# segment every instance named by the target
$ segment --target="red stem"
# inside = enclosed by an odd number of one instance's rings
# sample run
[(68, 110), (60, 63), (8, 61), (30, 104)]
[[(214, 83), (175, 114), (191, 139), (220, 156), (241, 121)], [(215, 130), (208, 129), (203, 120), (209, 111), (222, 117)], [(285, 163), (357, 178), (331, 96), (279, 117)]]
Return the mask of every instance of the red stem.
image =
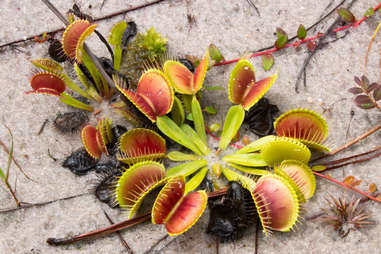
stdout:
[(351, 190), (364, 196), (367, 198), (375, 201), (381, 203), (381, 200), (374, 197), (365, 192), (358, 189), (352, 186), (339, 181), (329, 176), (322, 174), (321, 174), (317, 172), (313, 172), (314, 174), (318, 176), (326, 179), (327, 180), (332, 182), (345, 188)]
[[(325, 34), (319, 33), (317, 35), (307, 38), (303, 40), (299, 40), (293, 43), (289, 43), (287, 44), (282, 48), (277, 49), (279, 48), (274, 47), (270, 49), (260, 52), (253, 53), (253, 54), (249, 56), (249, 58), (253, 58), (258, 56), (265, 55), (270, 53), (275, 52), (283, 48), (296, 47), (309, 41), (318, 39), (319, 38), (323, 36)], [(347, 29), (351, 27), (355, 28), (368, 18), (364, 16), (364, 17), (359, 20), (355, 22), (338, 28), (332, 31), (336, 33), (343, 30)], [(214, 64), (214, 66), (219, 66), (229, 64), (236, 62), (237, 62), (242, 58), (239, 58), (226, 61), (225, 61)], [(374, 6), (373, 10), (376, 11), (381, 7), (381, 3), (379, 3), (375, 8)]]

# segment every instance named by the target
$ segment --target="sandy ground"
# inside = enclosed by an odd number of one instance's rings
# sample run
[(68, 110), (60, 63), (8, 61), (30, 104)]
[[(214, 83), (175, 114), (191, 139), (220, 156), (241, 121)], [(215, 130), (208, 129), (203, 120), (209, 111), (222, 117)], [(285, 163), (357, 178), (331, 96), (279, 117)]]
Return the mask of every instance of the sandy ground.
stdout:
[[(237, 58), (248, 52), (273, 44), (275, 27), (282, 27), (290, 36), (294, 35), (299, 24), (311, 25), (325, 12), (325, 8), (331, 1), (296, 0), (288, 1), (272, 0), (254, 1), (259, 10), (260, 17), (245, 0), (226, 1), (206, 0), (183, 1), (177, 0), (162, 3), (99, 23), (99, 31), (107, 35), (113, 23), (123, 19), (134, 20), (140, 31), (153, 27), (168, 38), (171, 51), (177, 54), (191, 54), (201, 56), (210, 43), (216, 44), (222, 51), (226, 59)], [(13, 130), (15, 145), (15, 157), (23, 167), (38, 183), (28, 181), (12, 166), (11, 180), (12, 184), (17, 174), (17, 191), (19, 199), (26, 202), (42, 202), (88, 192), (95, 178), (94, 174), (78, 177), (60, 166), (62, 159), (81, 146), (79, 133), (61, 135), (51, 123), (57, 113), (70, 110), (53, 97), (30, 95), (23, 93), (30, 89), (28, 82), (33, 69), (28, 60), (47, 57), (47, 44), (33, 44), (1, 52), (0, 85), (0, 103), (1, 121)], [(279, 68), (279, 79), (266, 96), (279, 107), (282, 112), (298, 107), (308, 108), (322, 113), (327, 120), (330, 132), (327, 144), (333, 148), (341, 145), (376, 125), (381, 118), (379, 112), (361, 110), (355, 107), (347, 90), (353, 83), (353, 76), (363, 74), (363, 60), (368, 42), (380, 18), (378, 14), (342, 39), (329, 45), (314, 56), (307, 70), (307, 86), (297, 95), (294, 90), (296, 76), (306, 55), (306, 50), (287, 49), (275, 54), (276, 62), (272, 72)], [(102, 208), (117, 222), (126, 218), (119, 210), (113, 210), (96, 200), (92, 194), (44, 206), (0, 214), (0, 253), (121, 253), (126, 252), (115, 235), (62, 247), (52, 247), (46, 244), (46, 238), (73, 235), (109, 225), (103, 213)], [(379, 222), (380, 204), (369, 202), (367, 208), (376, 223), (368, 229), (351, 232), (347, 238), (341, 239), (333, 229), (318, 222), (301, 222), (295, 232), (277, 233), (270, 237), (259, 234), (258, 253), (376, 253), (381, 247), (379, 236), (381, 229)], [(2, 0), (0, 4), (0, 44), (57, 28), (63, 25), (39, 0), (23, 1)], [(208, 214), (204, 215), (197, 224), (166, 247), (163, 253), (215, 253), (215, 240), (205, 233)], [(121, 233), (136, 253), (143, 253), (159, 239), (167, 234), (162, 226), (145, 223)], [(381, 187), (380, 158), (370, 162), (347, 167), (329, 172), (334, 177), (341, 180), (352, 174), (363, 181), (359, 188), (366, 191), (372, 181)], [(318, 213), (326, 204), (325, 198), (330, 194), (349, 197), (353, 194), (321, 179), (317, 179), (317, 194), (304, 206), (303, 218)], [(87, 12), (96, 17), (145, 2), (137, 1), (108, 0), (100, 10), (101, 1), (82, 1), (76, 1)], [(220, 245), (220, 253), (253, 253), (254, 243), (254, 229), (249, 229), (241, 240), (234, 243)], [(203, 102), (210, 101), (218, 110), (218, 115), (208, 118), (209, 122), (223, 122), (225, 112), (230, 105), (225, 95), (225, 90), (207, 94)], [(232, 65), (210, 69), (204, 85), (226, 85)], [(342, 153), (339, 157), (365, 151), (380, 144), (380, 132)], [(379, 81), (378, 51), (372, 50), (367, 75), (373, 81)], [(368, 8), (377, 5), (377, 0), (357, 1), (352, 10), (359, 18)], [(2, 184), (0, 190), (0, 208), (14, 207), (14, 202)], [(94, 36), (88, 43), (99, 56), (107, 54)], [(251, 59), (257, 71), (257, 77), (267, 76), (262, 69), (260, 58)], [(70, 8), (74, 1), (52, 1), (63, 12)], [(9, 145), (9, 139), (5, 127), (0, 127), (0, 139)], [(325, 31), (334, 19), (335, 14), (314, 31)], [(36, 135), (41, 125), (47, 117), (50, 121), (42, 134)], [(5, 168), (7, 155), (1, 151), (0, 166)], [(47, 156), (48, 148), (59, 160), (55, 162)], [(195, 18), (195, 22), (191, 24), (188, 20), (189, 15)], [(376, 39), (375, 48), (379, 47), (380, 39)], [(355, 113), (352, 122), (350, 115), (352, 109)], [(340, 1), (334, 1), (333, 7)], [(329, 111), (322, 110), (329, 106)]]

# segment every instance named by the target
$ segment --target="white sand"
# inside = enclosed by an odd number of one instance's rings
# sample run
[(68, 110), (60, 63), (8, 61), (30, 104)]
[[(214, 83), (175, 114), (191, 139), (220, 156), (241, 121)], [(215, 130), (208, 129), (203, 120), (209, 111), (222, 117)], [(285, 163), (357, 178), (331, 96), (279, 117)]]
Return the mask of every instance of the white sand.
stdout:
[[(1, 121), (12, 129), (15, 139), (15, 156), (27, 173), (37, 180), (38, 184), (28, 181), (12, 166), (11, 180), (13, 184), (17, 172), (17, 191), (19, 199), (26, 202), (42, 202), (86, 192), (91, 186), (94, 174), (78, 177), (60, 166), (62, 159), (81, 146), (79, 134), (62, 135), (53, 128), (52, 121), (58, 111), (64, 112), (68, 109), (54, 97), (30, 95), (23, 93), (30, 90), (28, 82), (32, 68), (28, 60), (47, 57), (47, 44), (32, 44), (21, 48), (22, 52), (14, 50), (1, 53), (0, 64), (0, 102)], [(209, 44), (214, 43), (221, 49), (226, 59), (237, 58), (250, 51), (273, 44), (275, 28), (280, 26), (291, 36), (295, 34), (299, 24), (310, 25), (318, 19), (330, 1), (297, 0), (289, 1), (254, 1), (261, 14), (260, 18), (246, 1), (211, 1), (201, 0), (185, 1), (175, 0), (129, 13), (125, 18), (136, 22), (141, 32), (153, 26), (169, 39), (169, 45), (172, 51), (182, 54), (202, 55)], [(335, 103), (330, 112), (323, 113), (328, 122), (330, 131), (328, 143), (332, 148), (339, 146), (359, 135), (381, 120), (380, 113), (375, 110), (366, 111), (356, 108), (351, 100), (352, 96), (346, 90), (353, 85), (353, 76), (362, 74), (364, 56), (368, 42), (380, 18), (378, 14), (346, 37), (318, 52), (307, 69), (307, 88), (302, 88), (298, 95), (294, 91), (296, 76), (306, 55), (304, 45), (299, 52), (291, 48), (275, 54), (276, 67), (269, 72), (280, 70), (279, 78), (266, 96), (283, 111), (299, 107), (305, 107), (322, 113), (321, 103), (328, 105)], [(121, 253), (125, 251), (116, 235), (63, 247), (52, 247), (46, 244), (46, 238), (73, 235), (109, 225), (101, 209), (105, 209), (117, 222), (126, 218), (119, 210), (112, 210), (98, 201), (91, 195), (43, 206), (0, 215), (0, 253)], [(380, 228), (378, 215), (381, 211), (381, 205), (370, 201), (367, 210), (374, 215), (375, 225), (368, 229), (351, 232), (347, 238), (341, 240), (333, 229), (318, 222), (304, 222), (293, 233), (276, 233), (271, 237), (259, 236), (259, 253), (376, 253), (381, 247), (379, 239)], [(0, 13), (0, 44), (27, 36), (61, 27), (60, 21), (38, 0), (26, 1), (1, 0)], [(214, 239), (205, 234), (207, 219), (206, 213), (195, 226), (168, 246), (164, 253), (215, 253)], [(135, 253), (142, 253), (167, 233), (162, 226), (146, 223), (122, 232)], [(358, 188), (367, 191), (369, 183), (375, 182), (381, 187), (380, 158), (364, 163), (329, 172), (334, 177), (341, 180), (348, 175), (353, 175), (364, 181)], [(319, 212), (321, 207), (326, 207), (325, 197), (329, 194), (339, 196), (352, 194), (319, 178), (316, 195), (305, 206), (305, 217)], [(99, 1), (75, 1), (95, 17), (114, 12), (146, 1), (107, 0), (101, 11)], [(254, 243), (254, 229), (250, 229), (242, 239), (234, 243), (220, 245), (220, 253), (253, 253)], [(225, 112), (230, 105), (223, 91), (205, 93), (205, 99), (218, 109), (218, 115), (209, 117), (210, 122), (223, 122)], [(232, 65), (212, 69), (207, 74), (205, 85), (226, 85)], [(380, 132), (342, 153), (338, 157), (368, 150), (380, 144)], [(367, 75), (373, 81), (379, 81), (378, 53), (380, 40), (378, 35), (374, 49), (371, 53)], [(360, 18), (368, 7), (377, 5), (376, 0), (356, 2), (352, 11)], [(0, 190), (1, 208), (14, 207), (14, 202), (2, 184)], [(121, 15), (109, 21), (99, 22), (99, 30), (106, 36), (112, 24), (122, 19)], [(106, 55), (104, 48), (93, 36), (88, 43), (98, 55)], [(254, 58), (253, 62), (259, 78), (265, 77), (260, 58)], [(63, 12), (70, 8), (74, 1), (54, 1), (55, 5)], [(325, 31), (334, 19), (334, 14), (314, 32)], [(9, 145), (9, 138), (5, 128), (0, 127), (0, 139)], [(41, 135), (36, 135), (41, 125), (47, 117), (50, 121)], [(1, 151), (0, 166), (4, 169), (7, 159), (6, 154)], [(186, 15), (193, 15), (197, 22), (190, 28)], [(356, 112), (347, 135), (351, 109)], [(48, 148), (59, 161), (54, 162), (47, 155)], [(88, 10), (89, 2), (93, 7)]]

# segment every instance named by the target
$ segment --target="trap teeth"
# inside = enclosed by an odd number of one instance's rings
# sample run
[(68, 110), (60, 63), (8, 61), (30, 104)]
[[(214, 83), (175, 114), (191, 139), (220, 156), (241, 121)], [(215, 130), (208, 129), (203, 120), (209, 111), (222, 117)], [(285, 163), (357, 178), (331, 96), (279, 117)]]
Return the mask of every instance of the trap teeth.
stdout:
[(305, 164), (299, 161), (293, 160), (287, 160), (280, 163), (279, 167), (275, 167), (274, 172), (279, 175), (285, 178), (294, 188), (298, 196), (300, 202), (303, 203), (308, 199), (312, 197), (315, 191), (316, 185), (316, 181), (311, 169)]
[(114, 81), (117, 89), (129, 100), (147, 117), (153, 122), (155, 122), (157, 117), (165, 115), (171, 111), (174, 99), (174, 95), (172, 87), (171, 87), (167, 78), (164, 73), (156, 69), (150, 69), (143, 73), (141, 77), (137, 86), (136, 92), (124, 88), (122, 83), (118, 79), (114, 77)]
[(148, 129), (140, 128), (136, 128), (125, 133), (121, 136), (120, 141), (120, 152), (117, 156), (118, 160), (128, 164), (134, 163), (139, 161), (160, 159), (165, 157), (166, 149), (166, 142), (160, 135), (153, 131)]
[(313, 111), (305, 109), (296, 109), (287, 112), (280, 116), (274, 123), (274, 127), (277, 135), (280, 136), (294, 138), (299, 140), (308, 146), (312, 148), (317, 149), (323, 151), (329, 151), (329, 149), (321, 144), (328, 137), (328, 129), (327, 125), (325, 121), (320, 115)]
[(60, 96), (65, 90), (66, 89), (66, 85), (64, 80), (61, 75), (53, 72), (37, 72), (32, 78), (30, 82), (31, 88), (32, 86), (32, 91), (28, 92), (29, 93), (49, 94), (50, 95)]
[(237, 104), (241, 104), (245, 110), (249, 110), (253, 105), (257, 103), (270, 88), (273, 85), (277, 78), (277, 74), (274, 75), (259, 81), (256, 81), (253, 65), (249, 61), (245, 60), (240, 60), (234, 67), (230, 76), (229, 83), (229, 89), (228, 94), (231, 102)]
[(183, 233), (186, 231), (196, 223), (206, 207), (208, 198), (205, 191), (192, 192), (188, 194), (185, 193), (185, 176), (177, 176), (169, 179), (167, 183), (162, 189), (157, 197), (152, 209), (152, 222), (155, 224), (164, 224), (169, 235), (178, 235)]
[(62, 38), (62, 45), (64, 53), (70, 58), (76, 60), (80, 63), (82, 62), (81, 49), (85, 39), (94, 31), (97, 25), (96, 24), (92, 25), (89, 21), (85, 20), (77, 20), (72, 23), (66, 28)]
[(119, 179), (116, 186), (115, 193), (116, 199), (120, 207), (129, 210), (129, 218), (133, 217), (133, 216), (137, 211), (142, 203), (146, 195), (152, 190), (158, 186), (164, 184), (165, 180), (165, 170), (162, 164), (152, 161), (144, 161), (136, 164), (126, 170)]
[(204, 57), (196, 69), (194, 73), (190, 72), (186, 66), (179, 62), (170, 60), (164, 63), (164, 71), (169, 80), (171, 84), (175, 89), (178, 93), (185, 94), (193, 95), (197, 93), (201, 88), (205, 77), (209, 62), (209, 52), (207, 51)]
[(280, 163), (285, 160), (297, 160), (306, 163), (310, 160), (311, 153), (307, 146), (297, 140), (292, 138), (282, 137), (276, 137), (275, 139), (267, 143), (262, 147), (261, 154), (262, 159), (267, 162), (271, 166), (276, 165)]
[(295, 224), (297, 220), (299, 212), (299, 201), (294, 189), (286, 180), (279, 176), (275, 175), (265, 175), (260, 177), (256, 184), (254, 191), (251, 194), (257, 208), (257, 212), (261, 221), (265, 235), (269, 234), (271, 230), (282, 231), (282, 232), (289, 231)]

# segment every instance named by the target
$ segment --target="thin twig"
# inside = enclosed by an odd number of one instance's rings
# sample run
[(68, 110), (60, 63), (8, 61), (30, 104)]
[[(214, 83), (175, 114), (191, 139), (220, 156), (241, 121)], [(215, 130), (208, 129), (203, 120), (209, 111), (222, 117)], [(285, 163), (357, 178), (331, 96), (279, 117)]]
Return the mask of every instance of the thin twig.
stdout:
[(20, 207), (11, 208), (3, 209), (0, 210), (0, 214), (5, 213), (11, 212), (23, 209), (25, 209), (33, 207), (38, 207), (54, 203), (60, 201), (67, 200), (75, 198), (80, 197), (87, 195), (89, 195), (89, 193), (81, 193), (83, 194), (79, 194), (67, 197), (44, 202), (38, 203), (32, 203), (20, 202)]
[(261, 17), (260, 13), (258, 9), (252, 0), (247, 0), (248, 3), (254, 8), (257, 13), (259, 17)]
[(358, 143), (358, 142), (372, 134), (381, 128), (381, 124), (379, 124), (360, 136), (351, 141), (344, 145), (340, 147), (329, 153), (329, 155), (334, 155), (339, 152), (353, 145), (354, 144)]
[(316, 175), (320, 177), (324, 178), (329, 181), (341, 186), (347, 189), (351, 190), (364, 196), (367, 198), (375, 201), (381, 203), (381, 200), (374, 197), (365, 192), (358, 189), (350, 185), (344, 183), (331, 177), (327, 175), (321, 174), (317, 172), (312, 172)]
[(151, 216), (150, 212), (130, 220), (123, 221), (119, 223), (114, 224), (105, 228), (100, 229), (92, 231), (72, 237), (62, 238), (48, 238), (47, 241), (48, 244), (56, 246), (70, 244), (78, 241), (85, 240), (90, 238), (104, 236), (126, 228), (128, 228), (146, 221), (150, 220)]
[[(21, 166), (14, 157), (15, 156), (12, 156), (12, 160), (14, 163), (22, 173), (27, 179), (33, 182), (38, 183), (38, 182), (33, 179), (25, 173), (25, 172)], [(4, 151), (8, 154), (9, 154), (9, 150), (5, 144), (0, 140), (0, 144), (3, 148)]]
[(354, 155), (347, 157), (346, 157), (332, 161), (326, 162), (319, 164), (320, 165), (328, 166), (329, 165), (333, 165), (344, 162), (348, 160), (352, 159), (366, 155), (370, 153), (372, 153), (381, 149), (381, 146), (377, 146), (377, 147), (366, 152)]
[[(126, 14), (126, 13), (134, 11), (145, 8), (146, 7), (154, 5), (164, 1), (166, 0), (157, 0), (155, 1), (154, 1), (143, 4), (129, 8), (113, 13), (97, 18), (94, 19), (94, 22), (106, 20), (117, 16)], [(24, 39), (20, 39), (13, 41), (0, 45), (0, 49), (20, 43), (25, 42), (31, 41), (38, 37), (42, 36), (45, 33), (41, 33), (36, 35), (30, 36)], [(57, 33), (65, 30), (65, 26), (48, 32), (46, 32), (46, 34), (52, 36)]]
[[(338, 16), (325, 32), (323, 36), (320, 37), (316, 43), (316, 47), (313, 51), (309, 52), (302, 65), (301, 69), (298, 74), (297, 77), (295, 84), (295, 92), (299, 93), (299, 84), (303, 76), (303, 74), (312, 58), (317, 52), (319, 50), (323, 48), (325, 38), (334, 31), (334, 27), (341, 21), (341, 17), (339, 16)], [(348, 9), (358, 0), (352, 0), (348, 5)]]
[(327, 157), (332, 156), (336, 154), (355, 144), (367, 137), (379, 130), (381, 128), (381, 124), (380, 124), (365, 132), (365, 133), (342, 146), (336, 149), (329, 153), (315, 159), (310, 162), (314, 162), (316, 161)]
[(259, 225), (258, 221), (256, 221), (255, 238), (254, 253), (254, 254), (258, 254), (258, 242), (259, 228), (260, 228)]
[[(11, 194), (13, 198), (16, 203), (17, 208), (21, 208), (21, 206), (20, 202), (17, 197), (15, 192), (10, 185), (8, 181), (4, 181), (5, 184)], [(1, 213), (1, 209), (0, 211)]]
[[(118, 236), (122, 244), (130, 254), (134, 254), (134, 253), (127, 243), (124, 239), (120, 232), (121, 231), (116, 231), (116, 233)], [(111, 225), (115, 224), (111, 218), (106, 212), (106, 211), (103, 210), (103, 212), (105, 216)]]
[(374, 158), (376, 158), (380, 156), (381, 156), (381, 152), (380, 152), (378, 153), (377, 153), (371, 156), (364, 158), (352, 161), (337, 165), (329, 167), (327, 167), (323, 170), (319, 172), (321, 172), (334, 169), (343, 167), (351, 164), (355, 164), (370, 160)]
[(37, 134), (39, 136), (43, 131), (45, 127), (49, 120), (47, 119), (45, 119), (39, 130)]

